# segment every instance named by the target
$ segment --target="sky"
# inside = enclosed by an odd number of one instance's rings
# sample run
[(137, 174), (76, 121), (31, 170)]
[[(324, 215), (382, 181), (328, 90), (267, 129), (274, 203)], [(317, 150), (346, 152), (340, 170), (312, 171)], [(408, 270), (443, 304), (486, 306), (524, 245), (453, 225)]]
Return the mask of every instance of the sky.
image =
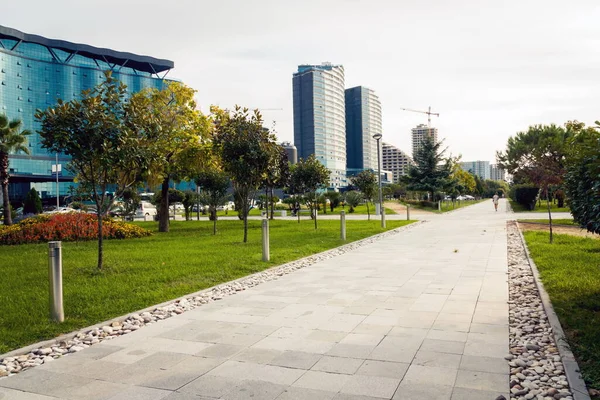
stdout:
[(596, 0), (451, 0), (217, 0), (173, 0), (169, 2), (150, 0), (22, 0), (18, 1), (0, 0), (2, 15), (0, 24), (32, 34), (172, 60), (176, 67), (168, 76), (182, 81), (197, 90), (196, 99), (202, 111), (207, 112), (211, 103), (230, 109), (236, 104), (261, 109), (267, 126), (275, 125), (278, 139), (293, 141), (292, 75), (300, 64), (319, 64), (326, 61), (345, 66), (346, 88), (361, 85), (375, 90), (383, 106), (383, 140), (411, 153), (411, 128), (427, 121), (427, 115), (403, 111), (401, 107), (426, 111), (429, 106), (441, 115), (431, 119), (452, 156), (462, 155), (463, 161), (482, 160), (494, 161), (496, 150), (503, 150), (509, 137), (535, 124), (562, 124), (571, 119), (591, 124), (600, 117), (600, 2)]

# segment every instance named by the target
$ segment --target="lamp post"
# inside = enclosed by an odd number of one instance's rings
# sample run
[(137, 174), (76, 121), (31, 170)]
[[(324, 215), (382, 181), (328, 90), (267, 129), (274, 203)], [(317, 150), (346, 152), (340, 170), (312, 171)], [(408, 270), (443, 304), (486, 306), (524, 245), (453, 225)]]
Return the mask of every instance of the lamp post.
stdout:
[(382, 137), (382, 133), (377, 133), (372, 136), (377, 142), (377, 149), (378, 171), (379, 197), (380, 212), (381, 218), (381, 227), (384, 228), (386, 227), (385, 218), (385, 210), (383, 206), (382, 191), (381, 171), (380, 148), (380, 141)]

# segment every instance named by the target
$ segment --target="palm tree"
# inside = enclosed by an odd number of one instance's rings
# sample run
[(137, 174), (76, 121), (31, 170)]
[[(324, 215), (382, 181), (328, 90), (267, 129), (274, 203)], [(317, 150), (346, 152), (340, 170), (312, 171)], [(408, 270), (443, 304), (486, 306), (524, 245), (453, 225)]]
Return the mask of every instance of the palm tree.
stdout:
[(26, 130), (21, 131), (22, 121), (17, 119), (10, 121), (6, 115), (0, 113), (0, 184), (2, 188), (4, 225), (12, 225), (10, 205), (8, 192), (9, 174), (9, 153), (13, 153), (19, 151), (30, 154), (29, 150), (26, 146), (27, 140), (26, 136), (32, 133)]

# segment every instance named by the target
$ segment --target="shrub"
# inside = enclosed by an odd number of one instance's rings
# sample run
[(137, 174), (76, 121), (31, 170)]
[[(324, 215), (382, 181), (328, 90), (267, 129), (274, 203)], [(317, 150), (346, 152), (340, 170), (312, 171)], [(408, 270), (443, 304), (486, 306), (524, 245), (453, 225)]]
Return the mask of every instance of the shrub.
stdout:
[[(26, 219), (17, 224), (9, 226), (0, 226), (0, 245), (13, 245), (44, 242), (57, 240), (66, 241), (81, 241), (98, 239), (98, 221), (96, 215), (81, 213), (64, 213), (66, 214), (40, 215)], [(122, 239), (137, 238), (151, 235), (151, 232), (138, 226), (106, 218), (103, 225), (103, 238), (108, 239)]]
[(23, 209), (23, 214), (38, 214), (42, 212), (42, 202), (40, 198), (38, 193), (35, 188), (32, 188), (27, 194), (25, 198)]
[(539, 188), (534, 185), (530, 185), (525, 184), (521, 185), (514, 185), (510, 190), (510, 196), (513, 201), (515, 201), (530, 210), (533, 210), (539, 193)]
[(432, 208), (436, 209), (438, 208), (438, 204), (439, 203), (425, 200), (405, 200), (404, 203), (412, 205), (417, 206), (428, 208)]

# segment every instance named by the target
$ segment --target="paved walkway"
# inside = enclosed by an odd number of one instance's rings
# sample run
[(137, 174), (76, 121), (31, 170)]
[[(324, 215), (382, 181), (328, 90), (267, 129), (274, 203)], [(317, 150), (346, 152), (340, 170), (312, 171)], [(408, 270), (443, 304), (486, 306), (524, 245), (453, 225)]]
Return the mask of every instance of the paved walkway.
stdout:
[(503, 200), (498, 213), (486, 202), (440, 216), (406, 231), (338, 257), (327, 260), (203, 307), (0, 381), (0, 398), (20, 399), (140, 399), (151, 400), (252, 399), (305, 400), (338, 399), (475, 400), (494, 399), (502, 393), (508, 398), (509, 371), (504, 356), (508, 354), (508, 316), (507, 257), (505, 220), (515, 216), (505, 212), (507, 204)]

